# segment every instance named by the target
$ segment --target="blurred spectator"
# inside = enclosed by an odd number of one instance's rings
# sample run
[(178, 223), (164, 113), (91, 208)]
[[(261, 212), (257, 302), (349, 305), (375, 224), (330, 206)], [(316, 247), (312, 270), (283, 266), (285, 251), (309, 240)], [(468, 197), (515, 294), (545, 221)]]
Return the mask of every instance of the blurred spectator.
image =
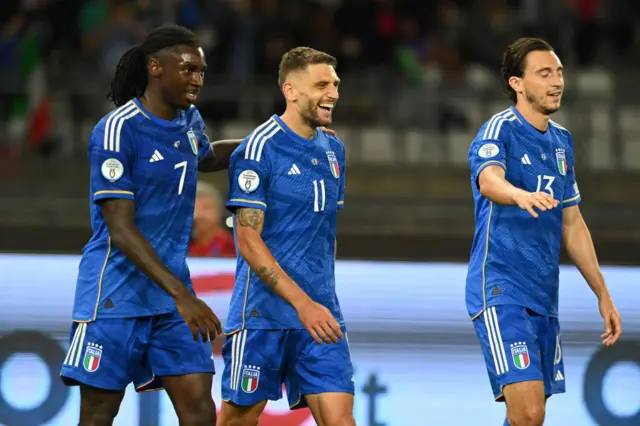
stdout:
[(189, 256), (204, 257), (236, 257), (235, 246), (233, 236), (225, 227), (223, 223), (223, 200), (218, 190), (210, 184), (203, 182), (199, 182), (197, 186), (197, 191), (194, 215), (192, 234), (188, 252)]

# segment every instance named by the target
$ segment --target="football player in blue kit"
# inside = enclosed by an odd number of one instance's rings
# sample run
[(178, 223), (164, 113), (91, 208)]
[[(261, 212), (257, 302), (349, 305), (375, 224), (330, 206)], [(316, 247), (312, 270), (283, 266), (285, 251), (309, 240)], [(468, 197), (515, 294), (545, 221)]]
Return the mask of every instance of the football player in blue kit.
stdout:
[(305, 47), (298, 47), (284, 54), (280, 64), (278, 82), (288, 105), (283, 115), (274, 115), (252, 132), (232, 154), (229, 169), (229, 192), (227, 207), (234, 213), (236, 246), (239, 253), (235, 284), (225, 329), (226, 338), (223, 348), (222, 406), (219, 426), (257, 425), (267, 400), (280, 400), (285, 383), (290, 409), (309, 407), (319, 426), (355, 426), (353, 415), (353, 370), (344, 322), (335, 289), (336, 212), (344, 207), (345, 148), (338, 138), (319, 129), (332, 122), (332, 111), (338, 100), (339, 79), (335, 71), (336, 61), (331, 55)]
[(578, 206), (581, 200), (575, 176), (573, 141), (569, 131), (549, 118), (560, 106), (564, 85), (563, 66), (550, 45), (541, 39), (523, 38), (508, 46), (504, 54), (502, 72), (510, 98), (515, 105), (495, 115), (481, 127), (469, 150), (469, 158), (476, 224), (466, 285), (466, 305), (480, 341), (495, 399), (507, 403), (507, 418), (504, 424), (514, 426), (540, 426), (544, 423), (546, 398), (566, 390), (558, 316), (559, 262), (560, 249), (562, 244), (597, 298), (605, 329), (601, 337), (605, 346), (613, 345), (621, 335), (621, 320), (601, 273), (591, 237)]
[(66, 385), (80, 385), (81, 403), (79, 425), (84, 426), (112, 425), (128, 384), (133, 383), (138, 391), (166, 389), (183, 426), (216, 425), (216, 408), (211, 394), (214, 365), (210, 340), (222, 332), (219, 320), (207, 305), (195, 296), (186, 262), (188, 240), (192, 224), (198, 171), (215, 171), (227, 168), (230, 154), (237, 144), (216, 144), (213, 148), (204, 132), (203, 119), (193, 104), (202, 85), (206, 62), (195, 34), (179, 26), (165, 26), (152, 31), (141, 44), (126, 52), (119, 62), (112, 82), (110, 96), (117, 108), (101, 119), (92, 132), (89, 144), (92, 237), (83, 250), (77, 281), (69, 350), (62, 366), (61, 376)]

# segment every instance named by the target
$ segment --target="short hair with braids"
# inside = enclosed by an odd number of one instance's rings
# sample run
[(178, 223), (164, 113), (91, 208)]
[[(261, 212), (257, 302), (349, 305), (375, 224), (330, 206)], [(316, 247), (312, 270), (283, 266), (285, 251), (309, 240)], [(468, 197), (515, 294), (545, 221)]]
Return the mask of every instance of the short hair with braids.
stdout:
[(183, 45), (194, 47), (202, 47), (195, 33), (186, 28), (176, 25), (165, 25), (155, 29), (148, 34), (142, 43), (126, 51), (119, 60), (112, 80), (107, 98), (117, 106), (123, 105), (133, 98), (142, 96), (147, 88), (148, 78), (147, 61), (154, 54), (163, 49)]

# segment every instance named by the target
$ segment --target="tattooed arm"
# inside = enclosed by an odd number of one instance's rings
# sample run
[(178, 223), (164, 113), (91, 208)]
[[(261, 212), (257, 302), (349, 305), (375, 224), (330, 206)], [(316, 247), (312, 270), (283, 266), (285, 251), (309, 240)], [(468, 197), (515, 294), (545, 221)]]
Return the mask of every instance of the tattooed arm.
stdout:
[(265, 284), (296, 309), (305, 303), (311, 301), (309, 297), (286, 273), (280, 266), (262, 239), (261, 234), (264, 222), (264, 210), (249, 208), (238, 208), (236, 212), (236, 233), (239, 252), (247, 262), (254, 273), (258, 275)]
[(343, 334), (339, 325), (328, 309), (312, 300), (287, 274), (279, 265), (261, 237), (264, 221), (264, 211), (252, 208), (238, 208), (236, 212), (236, 236), (239, 252), (247, 262), (253, 272), (257, 274), (266, 285), (287, 302), (295, 309), (302, 323), (317, 343), (334, 343), (343, 338)]

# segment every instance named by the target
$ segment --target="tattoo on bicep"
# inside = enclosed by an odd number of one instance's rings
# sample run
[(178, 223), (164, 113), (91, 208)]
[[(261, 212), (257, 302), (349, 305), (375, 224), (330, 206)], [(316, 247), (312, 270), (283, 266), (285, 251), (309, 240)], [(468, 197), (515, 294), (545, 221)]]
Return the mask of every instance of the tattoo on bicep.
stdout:
[(238, 210), (236, 215), (239, 225), (245, 227), (250, 227), (256, 231), (262, 223), (264, 217), (264, 213), (262, 210), (258, 209), (243, 208)]
[(259, 277), (267, 286), (273, 290), (277, 285), (280, 278), (277, 272), (273, 268), (269, 269), (263, 266), (258, 268), (255, 272)]

